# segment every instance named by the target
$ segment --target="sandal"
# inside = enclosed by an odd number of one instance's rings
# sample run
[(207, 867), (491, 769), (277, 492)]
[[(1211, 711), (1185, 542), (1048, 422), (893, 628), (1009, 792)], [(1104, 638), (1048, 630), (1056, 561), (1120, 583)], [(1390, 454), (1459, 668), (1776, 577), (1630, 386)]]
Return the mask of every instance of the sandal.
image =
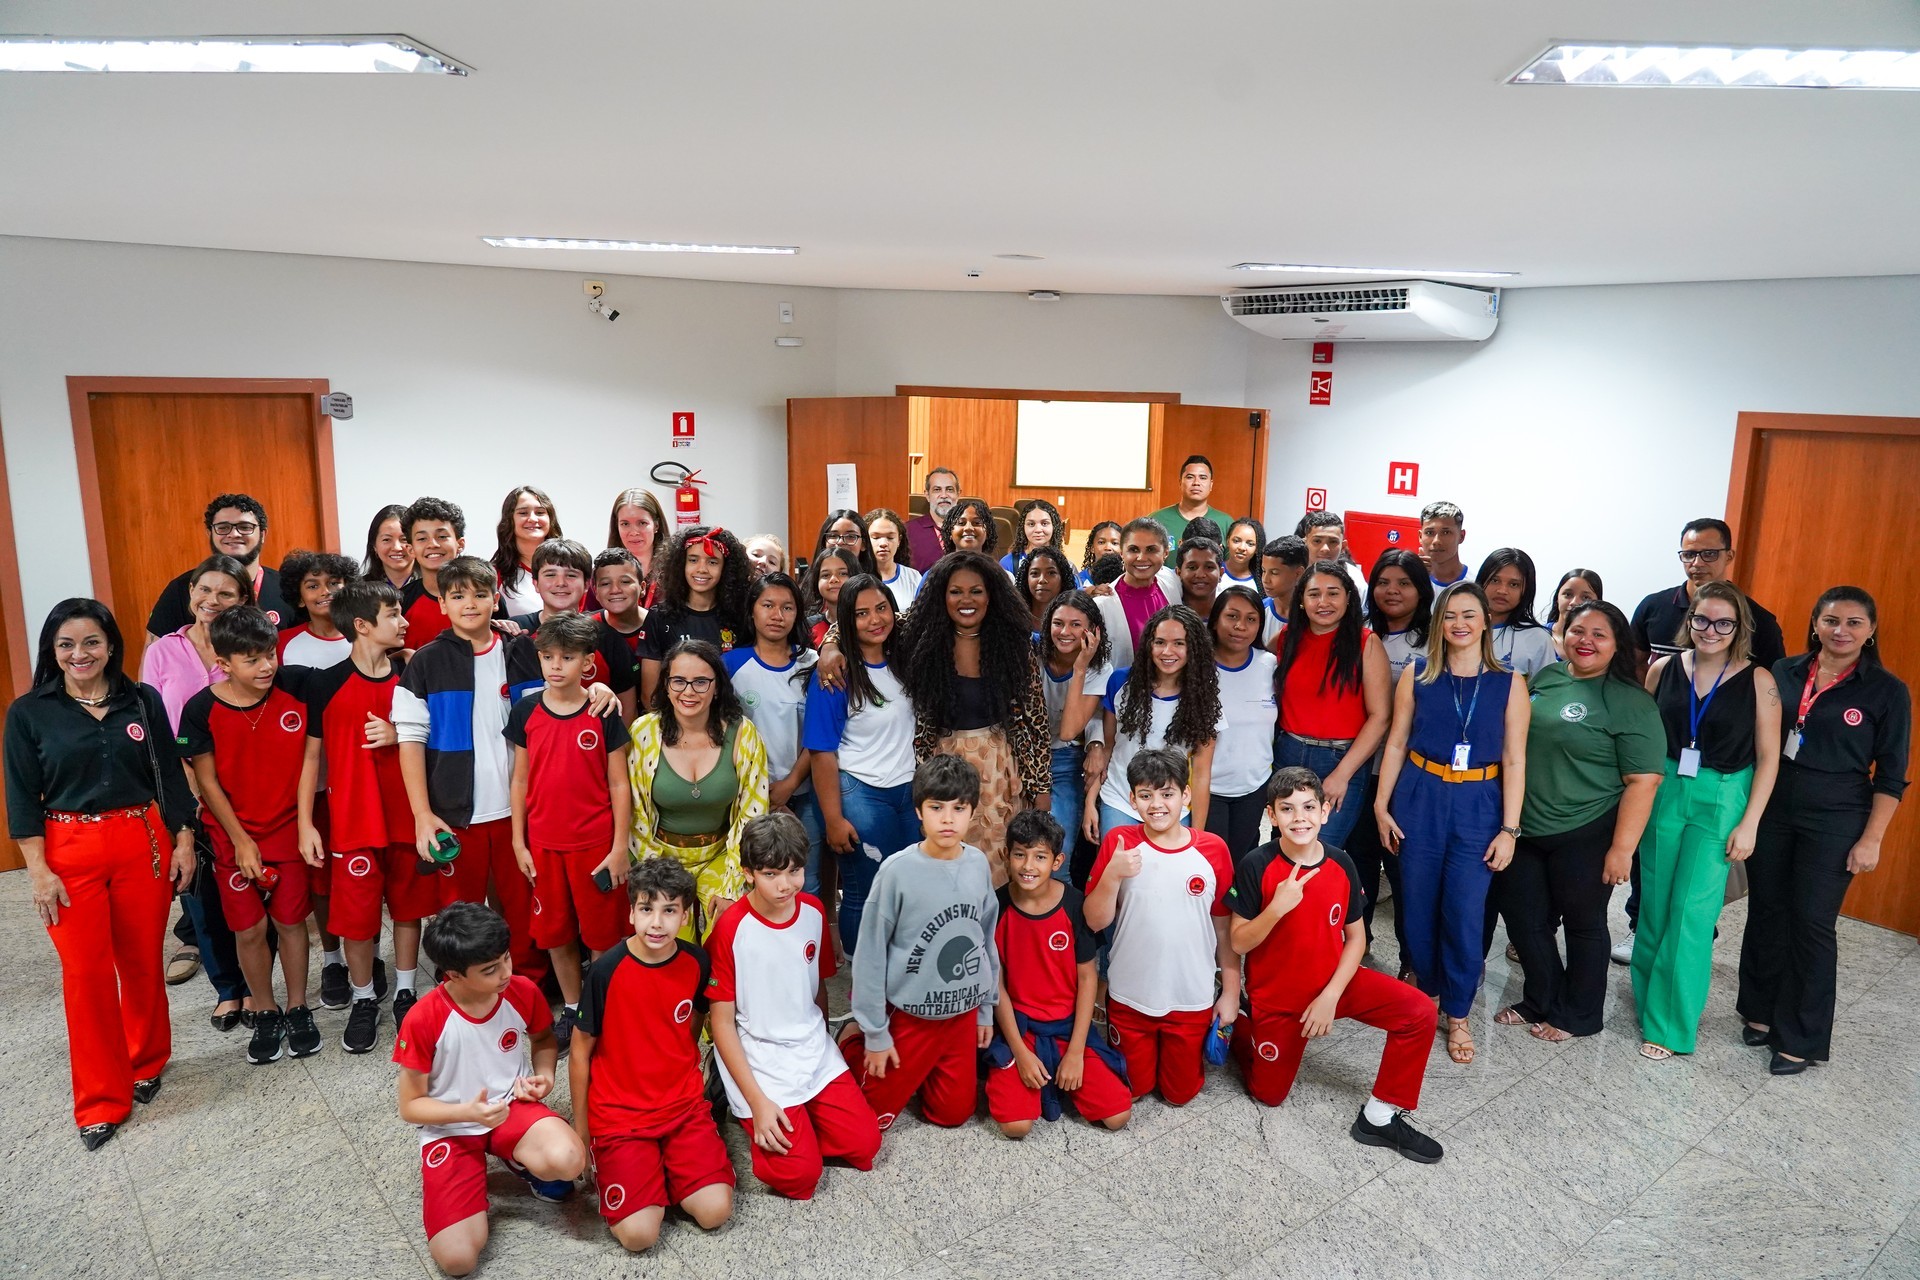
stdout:
[(1530, 1025), (1530, 1020), (1523, 1016), (1511, 1005), (1500, 1010), (1495, 1016), (1494, 1021), (1497, 1025), (1506, 1026), (1523, 1026)]
[(1512, 963), (1519, 963), (1519, 954), (1517, 948), (1514, 944), (1510, 943), (1505, 948), (1505, 956), (1508, 961)]
[(1642, 1057), (1652, 1061), (1665, 1061), (1675, 1057), (1674, 1052), (1664, 1047), (1649, 1041), (1642, 1044), (1639, 1052)]
[(1453, 1062), (1464, 1065), (1473, 1063), (1476, 1052), (1476, 1047), (1469, 1029), (1468, 1018), (1448, 1018), (1448, 1028), (1447, 1051)]
[(193, 948), (183, 948), (170, 958), (164, 973), (165, 984), (169, 986), (180, 985), (189, 981), (201, 970), (201, 960), (198, 950)]
[(1536, 1038), (1551, 1043), (1561, 1043), (1574, 1038), (1572, 1034), (1542, 1021), (1530, 1027), (1530, 1034)]

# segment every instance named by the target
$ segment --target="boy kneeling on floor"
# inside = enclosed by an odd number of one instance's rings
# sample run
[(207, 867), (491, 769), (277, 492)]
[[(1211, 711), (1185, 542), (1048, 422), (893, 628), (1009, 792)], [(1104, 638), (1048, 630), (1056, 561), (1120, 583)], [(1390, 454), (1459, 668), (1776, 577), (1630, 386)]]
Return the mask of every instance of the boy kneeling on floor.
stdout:
[(1362, 1144), (1393, 1149), (1409, 1160), (1431, 1164), (1442, 1158), (1441, 1144), (1410, 1127), (1401, 1112), (1416, 1108), (1437, 1020), (1433, 1002), (1411, 985), (1360, 966), (1367, 946), (1358, 876), (1344, 851), (1322, 844), (1318, 835), (1328, 816), (1322, 781), (1310, 769), (1290, 767), (1277, 771), (1268, 784), (1266, 799), (1275, 837), (1242, 859), (1227, 899), (1234, 915), (1229, 934), (1233, 949), (1244, 956), (1251, 1014), (1233, 1027), (1232, 1050), (1254, 1099), (1268, 1106), (1280, 1106), (1291, 1090), (1308, 1040), (1326, 1035), (1337, 1018), (1351, 1018), (1387, 1031), (1388, 1039), (1373, 1091), (1351, 1128), (1351, 1136)]

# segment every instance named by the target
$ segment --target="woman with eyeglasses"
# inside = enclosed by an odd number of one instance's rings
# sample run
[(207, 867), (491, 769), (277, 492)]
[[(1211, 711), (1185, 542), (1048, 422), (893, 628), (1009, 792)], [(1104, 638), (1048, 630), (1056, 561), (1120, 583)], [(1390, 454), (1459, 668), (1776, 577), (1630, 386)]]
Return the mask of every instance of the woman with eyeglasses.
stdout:
[(827, 550), (834, 549), (846, 552), (856, 560), (859, 572), (880, 576), (880, 572), (873, 553), (865, 520), (857, 512), (850, 509), (838, 509), (828, 513), (819, 530), (811, 561), (816, 564)]
[(1739, 1010), (1744, 1044), (1773, 1049), (1769, 1070), (1776, 1075), (1792, 1075), (1829, 1058), (1837, 992), (1837, 915), (1853, 878), (1878, 867), (1885, 833), (1906, 789), (1911, 730), (1909, 689), (1881, 663), (1876, 602), (1859, 586), (1834, 586), (1822, 594), (1812, 610), (1804, 655), (1775, 663), (1772, 672), (1781, 703), (1779, 772), (1748, 865), (1750, 899), (1740, 958)]
[(651, 697), (649, 711), (633, 722), (629, 770), (634, 795), (631, 849), (636, 860), (654, 856), (673, 857), (693, 873), (698, 893), (682, 935), (698, 942), (715, 921), (745, 891), (739, 856), (741, 834), (747, 821), (768, 811), (771, 785), (765, 743), (738, 698), (718, 648), (703, 640), (680, 640), (666, 653), (663, 676)]
[(1708, 993), (1715, 926), (1724, 900), (1729, 864), (1748, 860), (1777, 774), (1780, 706), (1774, 678), (1750, 660), (1752, 619), (1746, 599), (1729, 583), (1710, 581), (1695, 591), (1678, 654), (1657, 659), (1646, 676), (1646, 687), (1654, 694), (1666, 732), (1667, 766), (1639, 852), (1640, 906), (1632, 959), (1632, 981), (1643, 1034), (1642, 1056), (1657, 1061), (1692, 1052)]

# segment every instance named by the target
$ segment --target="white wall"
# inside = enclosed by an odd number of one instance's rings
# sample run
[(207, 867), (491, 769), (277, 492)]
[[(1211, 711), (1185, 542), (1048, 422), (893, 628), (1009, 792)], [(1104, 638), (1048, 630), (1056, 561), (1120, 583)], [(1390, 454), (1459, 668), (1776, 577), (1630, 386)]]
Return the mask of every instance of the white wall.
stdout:
[[(1275, 527), (1299, 516), (1307, 487), (1325, 487), (1332, 509), (1414, 515), (1427, 500), (1450, 499), (1466, 510), (1469, 565), (1499, 545), (1519, 545), (1534, 556), (1546, 593), (1564, 570), (1580, 563), (1603, 573), (1609, 597), (1629, 609), (1643, 594), (1680, 580), (1674, 557), (1680, 526), (1691, 518), (1724, 514), (1736, 417), (1742, 411), (1920, 416), (1920, 276), (1846, 279), (1508, 290), (1498, 331), (1484, 344), (1338, 345), (1330, 407), (1308, 407), (1308, 348), (1253, 338), (1245, 403), (1273, 410), (1267, 510)], [(1385, 488), (1390, 460), (1421, 464), (1419, 498), (1390, 498)], [(1786, 619), (1811, 602), (1763, 601)]]

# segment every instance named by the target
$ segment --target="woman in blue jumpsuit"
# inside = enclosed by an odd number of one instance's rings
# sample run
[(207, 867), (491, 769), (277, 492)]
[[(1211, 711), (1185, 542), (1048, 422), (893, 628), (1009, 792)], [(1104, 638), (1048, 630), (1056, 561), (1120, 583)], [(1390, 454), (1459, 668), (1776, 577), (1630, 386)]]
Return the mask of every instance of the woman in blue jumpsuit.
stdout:
[(1502, 666), (1494, 652), (1486, 595), (1478, 585), (1463, 582), (1445, 590), (1434, 604), (1425, 657), (1413, 660), (1397, 682), (1392, 726), (1385, 747), (1376, 817), (1383, 842), (1400, 854), (1406, 963), (1423, 992), (1436, 997), (1449, 1025), (1448, 1052), (1455, 1062), (1469, 1063), (1475, 1055), (1467, 1020), (1481, 976), (1486, 895), (1493, 875), (1512, 859), (1524, 795), (1525, 744), (1529, 707), (1526, 682)]

